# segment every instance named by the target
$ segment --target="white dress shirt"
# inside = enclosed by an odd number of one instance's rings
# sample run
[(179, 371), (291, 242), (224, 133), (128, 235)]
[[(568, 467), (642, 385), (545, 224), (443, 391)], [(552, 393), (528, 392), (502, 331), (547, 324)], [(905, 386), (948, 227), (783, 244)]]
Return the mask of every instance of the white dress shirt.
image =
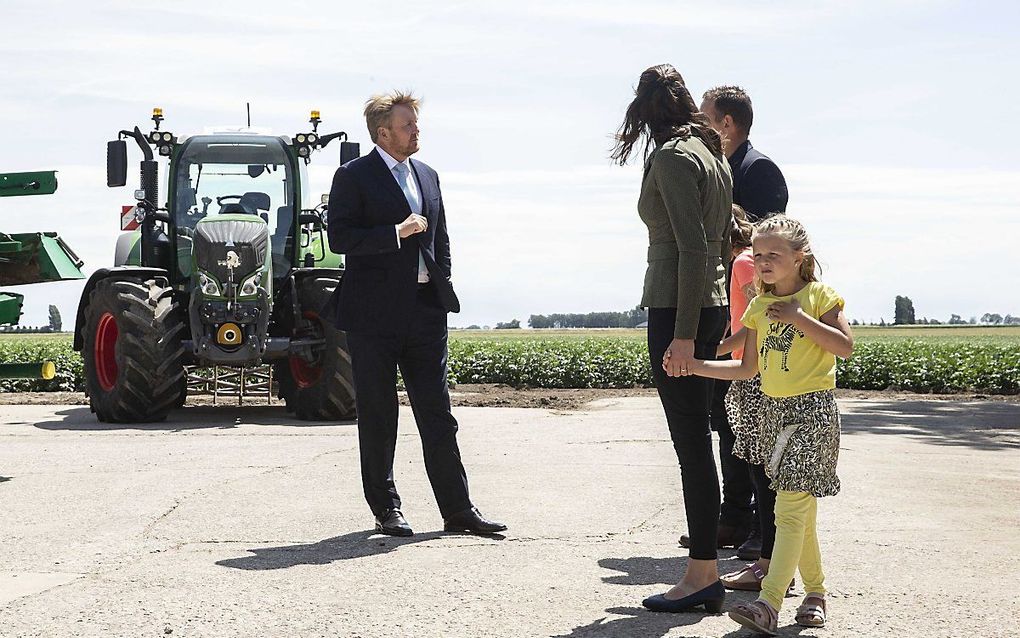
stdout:
[[(421, 215), (423, 206), (420, 191), (415, 173), (410, 164), (409, 159), (399, 162), (380, 147), (376, 145), (376, 149), (382, 158), (395, 182), (400, 186), (395, 169), (398, 164), (402, 164), (406, 167), (408, 174), (407, 186), (413, 196), (407, 199), (412, 213)], [(427, 283), (431, 280), (422, 254), (419, 250), (418, 263), (418, 283)], [(398, 249), (402, 243), (399, 232), (399, 226), (395, 226)]]

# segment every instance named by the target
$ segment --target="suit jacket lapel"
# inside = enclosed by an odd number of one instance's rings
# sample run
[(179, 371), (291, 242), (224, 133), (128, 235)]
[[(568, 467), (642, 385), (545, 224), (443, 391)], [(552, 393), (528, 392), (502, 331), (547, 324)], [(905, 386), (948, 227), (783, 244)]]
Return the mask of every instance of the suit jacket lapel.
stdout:
[(428, 220), (431, 227), (435, 223), (438, 215), (438, 211), (432, 209), (430, 202), (436, 189), (436, 185), (432, 183), (424, 172), (419, 170), (418, 161), (412, 158), (410, 162), (412, 169), (417, 180), (419, 196), (422, 206), (422, 213)]
[(391, 172), (387, 167), (385, 162), (376, 149), (373, 149), (369, 156), (375, 155), (371, 165), (377, 179), (383, 187), (383, 190), (387, 192), (399, 202), (407, 212), (408, 216), (411, 212), (406, 197)]

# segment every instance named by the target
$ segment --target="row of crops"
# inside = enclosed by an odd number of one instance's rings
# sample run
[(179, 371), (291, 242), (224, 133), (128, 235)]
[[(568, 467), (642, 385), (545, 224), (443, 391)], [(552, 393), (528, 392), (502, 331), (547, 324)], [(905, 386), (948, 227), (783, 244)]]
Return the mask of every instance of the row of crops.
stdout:
[[(450, 342), (450, 378), (458, 383), (492, 383), (545, 388), (618, 388), (651, 385), (651, 371), (644, 339), (633, 333), (616, 336), (601, 334), (593, 337), (511, 338), (483, 335), (460, 336), (453, 333)], [(859, 337), (853, 358), (838, 363), (838, 386), (864, 390), (895, 389), (925, 393), (981, 392), (995, 394), (1020, 394), (1020, 340), (980, 337), (966, 339)], [(56, 362), (57, 377), (51, 381), (0, 380), (0, 391), (84, 391), (81, 356), (71, 350), (70, 337), (56, 336), (48, 338), (0, 338), (0, 363), (49, 359)]]

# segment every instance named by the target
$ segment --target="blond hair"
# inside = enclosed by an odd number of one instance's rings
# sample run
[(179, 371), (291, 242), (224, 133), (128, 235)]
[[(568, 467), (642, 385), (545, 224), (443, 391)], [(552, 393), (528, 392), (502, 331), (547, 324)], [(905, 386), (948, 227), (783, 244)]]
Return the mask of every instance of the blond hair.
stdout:
[[(818, 281), (818, 275), (821, 271), (810, 245), (810, 239), (804, 226), (798, 221), (783, 214), (778, 214), (762, 220), (755, 225), (752, 240), (757, 237), (768, 235), (779, 237), (787, 241), (791, 248), (802, 253), (803, 257), (799, 271), (800, 278), (806, 282)], [(756, 276), (755, 281), (759, 294), (770, 293), (774, 291), (775, 285), (763, 282)]]
[(410, 91), (394, 91), (389, 93), (373, 95), (366, 102), (364, 112), (368, 129), (373, 143), (378, 143), (378, 131), (379, 127), (388, 128), (394, 107), (401, 105), (410, 107), (417, 116), (423, 100), (415, 97)]

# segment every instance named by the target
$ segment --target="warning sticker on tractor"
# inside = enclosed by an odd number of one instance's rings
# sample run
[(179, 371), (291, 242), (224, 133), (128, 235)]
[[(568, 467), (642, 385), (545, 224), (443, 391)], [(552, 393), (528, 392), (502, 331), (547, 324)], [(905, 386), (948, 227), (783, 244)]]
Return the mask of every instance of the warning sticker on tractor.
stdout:
[(136, 206), (122, 206), (121, 225), (121, 229), (124, 231), (128, 231), (133, 230), (139, 227), (139, 222), (136, 216)]

